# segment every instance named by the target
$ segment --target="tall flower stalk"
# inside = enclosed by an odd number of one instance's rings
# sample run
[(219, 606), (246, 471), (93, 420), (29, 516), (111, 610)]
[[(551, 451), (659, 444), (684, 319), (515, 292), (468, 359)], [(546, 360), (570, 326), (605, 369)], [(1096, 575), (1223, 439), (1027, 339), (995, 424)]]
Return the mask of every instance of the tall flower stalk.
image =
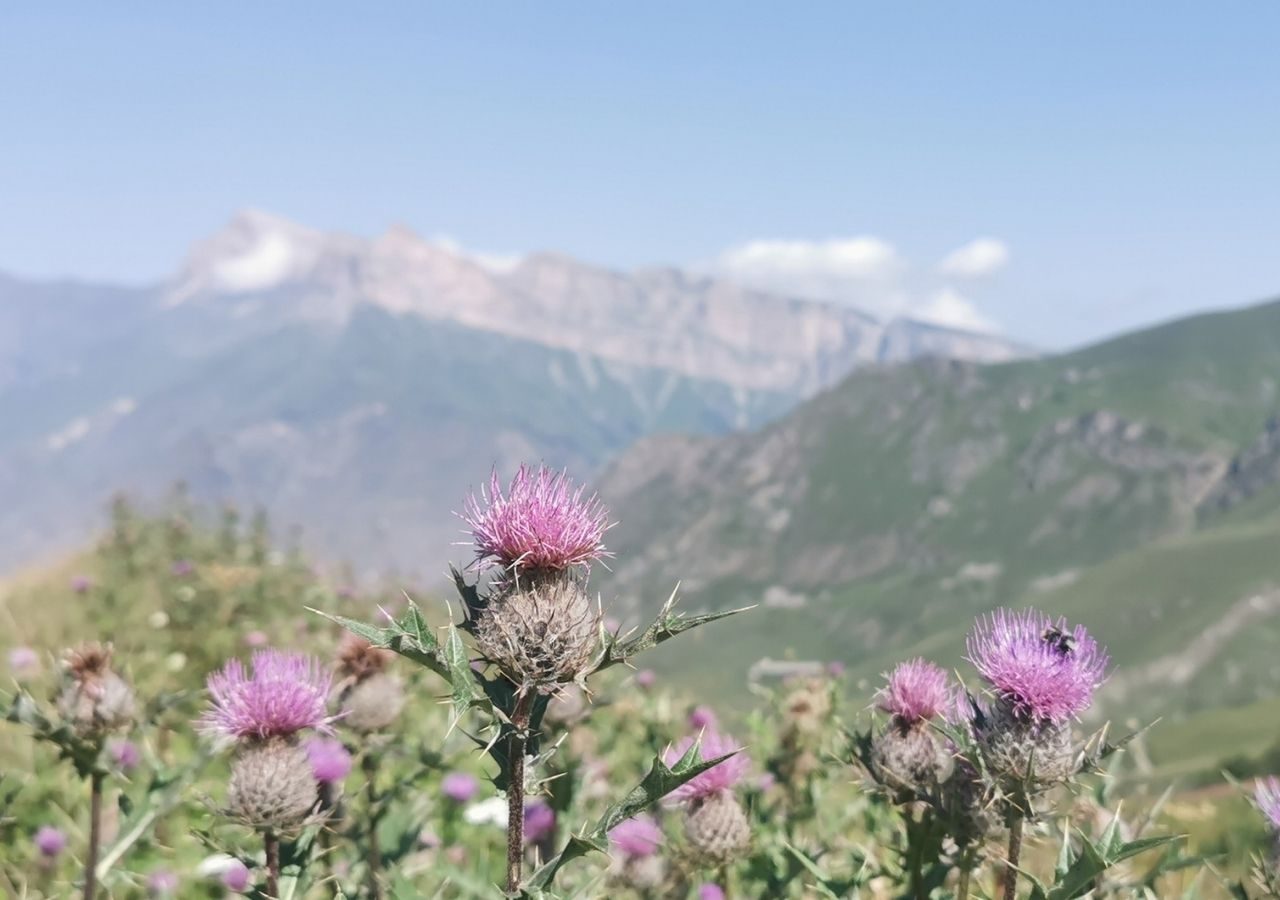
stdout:
[(471, 530), (478, 569), (495, 569), (491, 590), (475, 620), (476, 645), (486, 659), (499, 667), (516, 691), (509, 717), (505, 777), (508, 805), (506, 890), (518, 891), (522, 876), (527, 754), (535, 702), (553, 692), (558, 684), (584, 676), (599, 646), (601, 617), (598, 604), (593, 604), (584, 587), (591, 563), (608, 555), (602, 539), (608, 524), (608, 512), (594, 495), (588, 496), (563, 473), (521, 466), (505, 490), (494, 472), (488, 490), (468, 499), (463, 517)]
[(1071, 734), (1071, 723), (1091, 705), (1095, 690), (1104, 682), (1109, 658), (1083, 626), (1072, 627), (1032, 608), (1019, 612), (1000, 610), (978, 621), (967, 639), (968, 657), (992, 691), (993, 701), (988, 709), (976, 708), (972, 727), (987, 766), (998, 779), (1008, 799), (1005, 816), (1009, 834), (1003, 892), (1004, 900), (1015, 900), (1024, 826), (1034, 795), (1073, 776), (1079, 768), (1079, 756)]

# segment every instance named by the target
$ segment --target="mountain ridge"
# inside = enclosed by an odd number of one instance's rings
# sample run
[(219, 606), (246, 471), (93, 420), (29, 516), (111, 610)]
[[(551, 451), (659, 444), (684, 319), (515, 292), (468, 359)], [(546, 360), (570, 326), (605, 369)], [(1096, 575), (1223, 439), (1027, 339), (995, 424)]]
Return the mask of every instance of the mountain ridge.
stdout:
[(853, 310), (756, 292), (665, 268), (621, 274), (550, 253), (487, 264), (399, 227), (371, 239), (323, 232), (265, 213), (250, 211), (196, 245), (174, 277), (148, 289), (0, 281), (0, 417), (11, 425), (0, 434), (0, 568), (88, 537), (103, 501), (117, 488), (154, 494), (181, 478), (201, 500), (265, 501), (280, 520), (300, 524), (321, 555), (356, 556), (370, 568), (421, 565), (422, 547), (452, 543), (457, 527), (447, 512), (494, 466), (505, 472), (523, 460), (541, 460), (588, 478), (631, 441), (653, 432), (724, 433), (765, 423), (854, 368), (881, 358), (944, 350), (1002, 357), (1022, 351), (1003, 339), (923, 328), (886, 351), (879, 344), (889, 327)]

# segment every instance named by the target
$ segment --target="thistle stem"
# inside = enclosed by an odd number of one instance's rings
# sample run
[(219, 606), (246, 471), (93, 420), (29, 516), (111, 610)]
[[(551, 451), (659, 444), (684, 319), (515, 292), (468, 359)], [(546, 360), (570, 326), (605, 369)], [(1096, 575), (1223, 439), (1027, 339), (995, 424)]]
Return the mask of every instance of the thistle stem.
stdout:
[(973, 853), (966, 848), (961, 855), (956, 891), (955, 900), (967, 900), (969, 894), (972, 869), (974, 864)]
[(1004, 900), (1016, 900), (1016, 892), (1018, 873), (1018, 865), (1021, 853), (1023, 833), (1023, 816), (1021, 811), (1014, 810), (1010, 812), (1008, 819), (1009, 837), (1003, 895)]
[(278, 898), (279, 892), (280, 858), (279, 837), (272, 831), (268, 830), (264, 834), (264, 848), (267, 873), (266, 893), (269, 898)]
[(362, 768), (366, 777), (366, 793), (368, 804), (369, 829), (367, 851), (367, 861), (370, 896), (371, 900), (381, 900), (381, 890), (379, 878), (382, 861), (378, 833), (380, 816), (377, 811), (378, 797), (376, 785), (377, 759), (371, 754), (366, 754), (362, 762)]
[(90, 778), (90, 809), (89, 840), (85, 860), (83, 897), (87, 900), (93, 900), (96, 894), (97, 880), (97, 864), (99, 849), (101, 826), (101, 813), (103, 774), (95, 771)]
[(507, 837), (507, 892), (512, 893), (518, 891), (522, 876), (524, 815), (525, 760), (532, 693), (524, 693), (518, 698), (511, 717), (512, 731), (509, 741), (507, 784), (508, 814)]

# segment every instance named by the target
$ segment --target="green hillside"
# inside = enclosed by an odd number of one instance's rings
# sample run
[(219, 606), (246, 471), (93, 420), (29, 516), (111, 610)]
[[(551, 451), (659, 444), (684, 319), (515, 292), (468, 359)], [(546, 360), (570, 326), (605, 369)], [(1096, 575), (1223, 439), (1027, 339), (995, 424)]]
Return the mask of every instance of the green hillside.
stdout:
[[(1204, 712), (1269, 703), (1280, 694), (1280, 489), (1280, 447), (1269, 424), (1280, 411), (1280, 303), (1183, 320), (1054, 358), (988, 367), (936, 361), (855, 375), (782, 420), (753, 434), (719, 439), (652, 439), (637, 446), (605, 475), (600, 488), (621, 519), (612, 536), (619, 557), (610, 587), (639, 607), (654, 601), (679, 577), (693, 606), (761, 605), (751, 616), (731, 620), (703, 650), (706, 690), (741, 691), (753, 663), (764, 657), (844, 661), (856, 677), (870, 679), (904, 656), (920, 653), (963, 668), (963, 638), (974, 615), (1002, 604), (1032, 604), (1088, 625), (1112, 651), (1117, 670), (1105, 694), (1107, 715), (1182, 718)], [(1253, 750), (1280, 738), (1280, 729), (1256, 722)]]

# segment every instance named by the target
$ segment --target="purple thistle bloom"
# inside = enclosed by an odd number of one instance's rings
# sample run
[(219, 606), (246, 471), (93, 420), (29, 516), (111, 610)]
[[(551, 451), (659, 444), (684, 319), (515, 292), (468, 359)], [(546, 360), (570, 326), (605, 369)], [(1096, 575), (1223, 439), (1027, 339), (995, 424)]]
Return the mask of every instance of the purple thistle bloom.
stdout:
[(535, 801), (526, 805), (524, 809), (524, 825), (523, 832), (525, 844), (538, 844), (551, 837), (554, 832), (556, 819), (555, 811), (546, 803), (542, 801)]
[(148, 878), (147, 885), (149, 894), (153, 897), (161, 898), (175, 896), (179, 886), (179, 876), (171, 870), (165, 869), (155, 869)]
[(836, 679), (843, 677), (846, 671), (846, 666), (844, 662), (837, 660), (828, 662), (826, 666), (826, 671), (829, 677)]
[(50, 859), (56, 858), (64, 851), (67, 845), (67, 838), (62, 831), (52, 826), (46, 825), (39, 828), (34, 837), (35, 845), (43, 857)]
[(136, 768), (140, 762), (140, 753), (135, 743), (125, 739), (116, 739), (108, 743), (108, 752), (116, 768), (122, 772), (127, 773)]
[(1259, 810), (1265, 817), (1274, 831), (1280, 832), (1280, 778), (1272, 776), (1267, 778), (1258, 780), (1255, 785), (1254, 801)]
[(717, 725), (718, 720), (714, 711), (709, 706), (701, 705), (693, 708), (688, 715), (688, 724), (690, 728), (700, 731), (704, 729), (714, 729)]
[(901, 725), (910, 725), (929, 720), (949, 710), (954, 705), (953, 696), (946, 671), (933, 663), (920, 658), (916, 658), (899, 664), (887, 677), (887, 685), (877, 692), (876, 698), (879, 709), (892, 715)]
[(40, 666), (39, 654), (32, 648), (25, 646), (11, 648), (8, 654), (8, 663), (9, 667), (15, 675), (20, 677), (32, 674), (38, 670)]
[(443, 777), (441, 784), (441, 791), (444, 796), (456, 804), (464, 804), (473, 799), (479, 787), (477, 779), (469, 773), (461, 772), (450, 772)]
[(247, 647), (254, 648), (260, 648), (266, 646), (270, 641), (269, 637), (264, 631), (258, 630), (252, 630), (244, 635), (243, 641)]
[(653, 687), (657, 679), (656, 673), (651, 668), (638, 671), (635, 677), (635, 682), (637, 686), (644, 690), (648, 690)]
[(209, 675), (207, 685), (212, 701), (210, 709), (199, 720), (198, 727), (205, 734), (224, 739), (263, 739), (289, 736), (308, 728), (326, 731), (333, 718), (327, 715), (326, 705), (333, 677), (317, 661), (304, 655), (273, 650), (259, 650), (252, 655), (252, 676), (247, 675), (244, 665), (237, 659), (229, 660), (221, 671)]
[(223, 871), (221, 877), (221, 882), (226, 889), (235, 893), (243, 893), (250, 886), (250, 871), (244, 863), (238, 859), (230, 862)]
[(1033, 609), (1017, 612), (1001, 609), (977, 621), (966, 642), (969, 660), (1000, 697), (1012, 704), (1015, 711), (1036, 720), (1060, 723), (1077, 716), (1091, 705), (1094, 692), (1104, 680), (1109, 658), (1082, 625), (1071, 630), (1062, 618), (1056, 622), (1047, 615)]
[(468, 497), (461, 517), (470, 528), (475, 545), (477, 565), (493, 559), (507, 569), (515, 567), (525, 570), (564, 570), (576, 565), (588, 567), (592, 561), (609, 556), (602, 542), (608, 523), (608, 512), (595, 495), (584, 498), (584, 487), (576, 487), (566, 474), (540, 466), (536, 471), (522, 464), (505, 492), (495, 471), (486, 492)]
[(352, 757), (341, 741), (332, 738), (314, 737), (306, 741), (305, 748), (315, 779), (322, 784), (336, 784), (344, 780), (352, 769)]
[(171, 567), (171, 572), (174, 577), (185, 577), (191, 575), (194, 571), (194, 564), (188, 560), (182, 559), (174, 562)]
[(73, 576), (70, 580), (70, 586), (73, 591), (78, 594), (83, 594), (89, 591), (93, 586), (94, 582), (89, 576), (81, 574)]
[(640, 815), (620, 822), (609, 833), (610, 843), (624, 856), (630, 858), (641, 858), (653, 855), (663, 840), (663, 832), (651, 816)]
[(699, 887), (698, 896), (700, 900), (725, 900), (726, 896), (725, 892), (718, 884), (712, 883), (705, 883)]
[[(741, 780), (751, 766), (750, 758), (743, 752), (739, 752), (696, 776), (670, 793), (667, 798), (675, 803), (701, 798), (731, 788)], [(700, 750), (701, 761), (708, 761), (740, 749), (740, 745), (730, 736), (709, 729), (703, 735)], [(685, 755), (697, 740), (693, 737), (687, 737), (668, 749), (664, 756), (665, 764), (672, 766)]]

